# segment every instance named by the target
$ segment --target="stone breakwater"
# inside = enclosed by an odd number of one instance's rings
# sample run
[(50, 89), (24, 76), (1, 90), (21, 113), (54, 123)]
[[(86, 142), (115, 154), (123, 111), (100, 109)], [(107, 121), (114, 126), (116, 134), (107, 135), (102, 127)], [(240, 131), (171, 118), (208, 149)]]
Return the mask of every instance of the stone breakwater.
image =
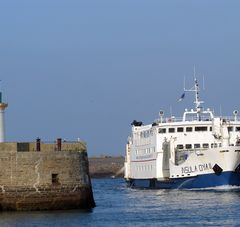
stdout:
[(37, 210), (55, 210), (87, 208), (93, 208), (95, 205), (89, 173), (89, 169), (88, 158), (85, 144), (77, 142), (78, 143), (64, 143), (57, 147), (56, 144), (32, 143), (0, 143), (0, 210), (28, 211)]

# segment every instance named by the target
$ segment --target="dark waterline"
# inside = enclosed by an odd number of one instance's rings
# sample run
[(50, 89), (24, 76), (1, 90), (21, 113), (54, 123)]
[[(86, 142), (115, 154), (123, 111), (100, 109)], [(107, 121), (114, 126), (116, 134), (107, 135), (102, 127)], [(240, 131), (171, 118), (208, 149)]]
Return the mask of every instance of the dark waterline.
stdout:
[(240, 200), (240, 193), (239, 188), (225, 188), (197, 191), (165, 190), (139, 190), (127, 188), (123, 179), (93, 179), (94, 195), (97, 207), (90, 211), (81, 211), (77, 210), (65, 211), (43, 212), (6, 212), (0, 213), (0, 226), (189, 226), (193, 225), (208, 226), (237, 226), (240, 222), (240, 210), (239, 206)]

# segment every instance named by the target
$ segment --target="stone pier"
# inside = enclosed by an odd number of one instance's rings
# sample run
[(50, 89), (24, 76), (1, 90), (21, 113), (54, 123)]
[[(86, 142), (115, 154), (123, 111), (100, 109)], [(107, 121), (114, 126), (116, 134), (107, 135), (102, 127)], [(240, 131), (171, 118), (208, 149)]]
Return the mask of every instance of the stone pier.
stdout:
[(20, 211), (45, 210), (84, 209), (93, 208), (95, 204), (92, 191), (91, 180), (89, 174), (89, 169), (88, 158), (85, 144), (80, 142), (72, 143), (63, 142), (60, 148), (55, 144), (40, 143), (40, 151), (37, 151), (37, 143), (0, 143), (0, 210), (13, 210)]

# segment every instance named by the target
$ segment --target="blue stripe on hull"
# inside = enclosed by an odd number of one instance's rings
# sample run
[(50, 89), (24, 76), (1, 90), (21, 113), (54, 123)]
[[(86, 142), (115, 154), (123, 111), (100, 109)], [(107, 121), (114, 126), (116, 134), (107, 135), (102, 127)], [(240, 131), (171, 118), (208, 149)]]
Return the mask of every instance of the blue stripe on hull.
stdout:
[(171, 179), (164, 181), (159, 181), (155, 179), (132, 179), (127, 181), (129, 186), (131, 187), (140, 188), (144, 188), (175, 189), (182, 189), (201, 188), (205, 188), (221, 186), (225, 185), (240, 186), (240, 173), (233, 172), (229, 171), (230, 172), (223, 172), (219, 175), (214, 174), (210, 174), (200, 175), (195, 177), (183, 178)]

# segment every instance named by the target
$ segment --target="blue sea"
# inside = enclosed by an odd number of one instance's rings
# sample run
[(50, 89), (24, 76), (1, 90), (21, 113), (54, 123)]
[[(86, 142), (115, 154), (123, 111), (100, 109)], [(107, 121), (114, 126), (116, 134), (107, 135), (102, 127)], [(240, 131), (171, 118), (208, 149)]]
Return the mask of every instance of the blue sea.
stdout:
[(4, 212), (0, 213), (0, 226), (240, 226), (240, 188), (228, 187), (210, 188), (206, 190), (143, 190), (131, 189), (126, 186), (123, 179), (92, 179), (95, 200), (97, 205), (92, 211), (82, 211), (78, 210), (46, 212)]

